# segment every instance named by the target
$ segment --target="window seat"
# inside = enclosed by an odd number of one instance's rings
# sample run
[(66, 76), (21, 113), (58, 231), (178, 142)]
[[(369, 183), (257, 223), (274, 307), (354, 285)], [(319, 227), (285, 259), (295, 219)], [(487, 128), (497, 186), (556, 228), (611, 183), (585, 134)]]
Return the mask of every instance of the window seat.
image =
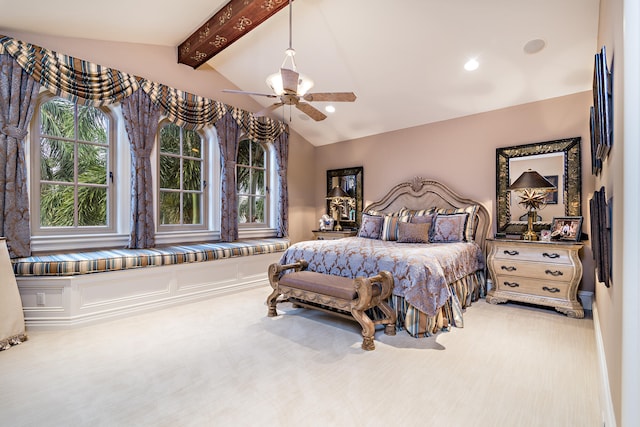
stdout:
[(165, 307), (192, 302), (247, 289), (264, 286), (266, 296), (269, 292), (267, 271), (270, 264), (277, 262), (290, 243), (287, 239), (266, 238), (238, 241), (179, 245), (149, 249), (119, 249), (35, 256), (13, 260), (13, 266), (22, 302), (27, 330), (68, 328), (136, 314)]
[(190, 244), (147, 249), (115, 249), (86, 252), (68, 253), (26, 257), (12, 260), (15, 277), (38, 276), (67, 276), (166, 265), (200, 262), (236, 257), (278, 252), (282, 252), (288, 248), (290, 242), (286, 239), (272, 238), (254, 240), (244, 240), (233, 242), (222, 242)]

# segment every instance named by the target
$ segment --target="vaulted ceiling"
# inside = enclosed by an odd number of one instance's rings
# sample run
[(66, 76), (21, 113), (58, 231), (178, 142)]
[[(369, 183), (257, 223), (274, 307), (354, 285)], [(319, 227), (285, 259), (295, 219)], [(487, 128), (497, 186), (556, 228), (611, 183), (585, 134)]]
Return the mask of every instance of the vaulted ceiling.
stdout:
[[(599, 0), (394, 0), (296, 0), (293, 4), (293, 42), (298, 70), (315, 81), (313, 92), (352, 91), (358, 96), (355, 103), (335, 103), (336, 111), (321, 122), (315, 122), (297, 110), (286, 106), (273, 111), (273, 117), (290, 121), (290, 126), (314, 145), (322, 145), (589, 90), (591, 86), (598, 27)], [(177, 47), (226, 4), (228, 0), (111, 0), (107, 3), (68, 0), (61, 2), (46, 0), (16, 1), (0, 0), (0, 28), (61, 36), (172, 46)], [(289, 15), (286, 7), (207, 62), (236, 86), (229, 88), (270, 94), (265, 78), (279, 69), (289, 42)], [(531, 40), (543, 40), (544, 48), (536, 53), (527, 53), (525, 47)], [(476, 58), (480, 65), (476, 71), (466, 71), (462, 66), (471, 58)], [(271, 105), (273, 99), (254, 97), (263, 106)], [(323, 110), (327, 103), (314, 101), (315, 106)]]

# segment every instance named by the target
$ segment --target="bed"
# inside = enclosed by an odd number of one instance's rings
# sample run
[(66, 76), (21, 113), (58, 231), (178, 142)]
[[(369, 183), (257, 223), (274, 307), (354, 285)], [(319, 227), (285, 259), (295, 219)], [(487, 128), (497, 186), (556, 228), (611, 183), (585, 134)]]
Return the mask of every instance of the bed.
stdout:
[[(414, 337), (430, 336), (451, 326), (464, 327), (463, 310), (485, 294), (485, 251), (490, 222), (489, 213), (481, 203), (461, 197), (443, 184), (436, 181), (417, 177), (412, 180), (396, 185), (380, 200), (370, 204), (363, 210), (362, 224), (357, 236), (334, 240), (318, 240), (299, 242), (290, 246), (281, 257), (280, 264), (288, 264), (303, 259), (308, 262), (308, 270), (351, 278), (374, 275), (381, 270), (389, 270), (394, 278), (395, 286), (389, 303), (397, 313), (397, 329), (405, 330)], [(376, 239), (374, 223), (380, 225), (380, 233)], [(429, 229), (428, 238), (423, 235)], [(370, 316), (377, 317), (373, 311)]]

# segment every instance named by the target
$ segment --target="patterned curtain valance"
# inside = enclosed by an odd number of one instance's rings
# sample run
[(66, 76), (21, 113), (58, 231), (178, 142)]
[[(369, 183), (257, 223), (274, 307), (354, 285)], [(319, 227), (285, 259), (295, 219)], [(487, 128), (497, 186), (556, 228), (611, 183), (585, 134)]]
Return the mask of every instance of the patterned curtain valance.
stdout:
[(35, 80), (55, 94), (82, 104), (98, 106), (117, 102), (129, 96), (140, 87), (136, 77), (122, 72), (68, 56), (8, 37), (0, 35), (0, 53), (8, 54)]
[(223, 103), (188, 93), (157, 83), (142, 79), (141, 84), (142, 90), (147, 93), (152, 101), (161, 108), (166, 116), (175, 124), (190, 129), (200, 129), (208, 125), (212, 125), (220, 119), (226, 113), (227, 108)]
[(234, 107), (227, 106), (229, 107), (232, 116), (240, 127), (251, 140), (262, 143), (273, 142), (283, 133), (288, 131), (286, 124), (266, 117), (257, 117), (253, 114), (244, 110)]
[(173, 123), (191, 129), (199, 129), (217, 122), (227, 111), (231, 111), (238, 124), (252, 140), (263, 143), (273, 141), (283, 132), (287, 132), (286, 124), (269, 118), (255, 117), (253, 113), (212, 100), (185, 92), (113, 69), (51, 51), (33, 44), (23, 42), (0, 34), (0, 54), (7, 53), (35, 80), (55, 94), (82, 104), (98, 106), (121, 101), (137, 90), (141, 88)]

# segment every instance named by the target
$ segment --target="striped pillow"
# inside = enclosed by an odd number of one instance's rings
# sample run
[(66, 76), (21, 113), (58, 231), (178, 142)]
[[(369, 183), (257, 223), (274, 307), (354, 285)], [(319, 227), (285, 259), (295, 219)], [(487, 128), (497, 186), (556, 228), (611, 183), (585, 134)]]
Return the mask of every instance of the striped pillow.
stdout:
[(382, 218), (384, 218), (381, 236), (381, 240), (392, 241), (398, 241), (398, 223), (403, 222), (407, 223), (410, 219), (410, 215), (398, 216), (390, 215), (386, 215)]

